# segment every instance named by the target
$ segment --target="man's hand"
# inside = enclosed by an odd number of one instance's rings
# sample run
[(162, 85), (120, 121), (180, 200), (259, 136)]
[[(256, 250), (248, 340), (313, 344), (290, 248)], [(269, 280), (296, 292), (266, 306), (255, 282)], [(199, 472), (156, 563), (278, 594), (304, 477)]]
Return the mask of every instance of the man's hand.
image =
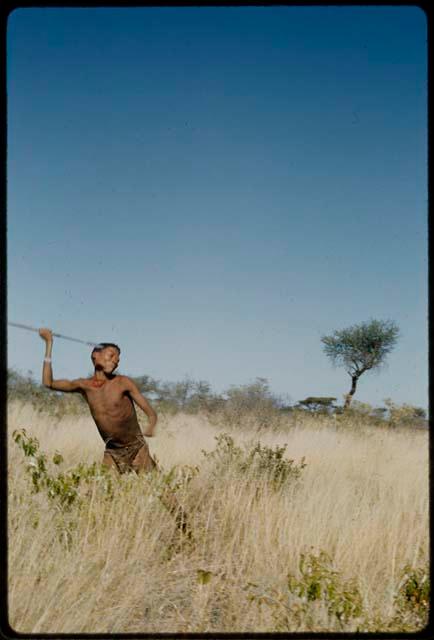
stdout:
[(42, 328), (40, 329), (39, 330), (39, 334), (42, 339), (46, 342), (51, 342), (53, 341), (53, 337), (52, 332), (50, 329), (46, 328)]

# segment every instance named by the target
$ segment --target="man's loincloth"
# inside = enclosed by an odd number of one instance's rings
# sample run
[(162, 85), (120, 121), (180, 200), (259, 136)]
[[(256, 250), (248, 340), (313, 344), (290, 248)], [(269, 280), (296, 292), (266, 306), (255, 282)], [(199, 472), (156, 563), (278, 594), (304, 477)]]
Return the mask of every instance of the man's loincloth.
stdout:
[(137, 472), (142, 471), (151, 471), (156, 468), (156, 464), (150, 454), (148, 446), (143, 436), (137, 436), (136, 440), (130, 444), (118, 447), (112, 447), (106, 446), (104, 456), (105, 458), (108, 454), (113, 461), (120, 474), (133, 471)]

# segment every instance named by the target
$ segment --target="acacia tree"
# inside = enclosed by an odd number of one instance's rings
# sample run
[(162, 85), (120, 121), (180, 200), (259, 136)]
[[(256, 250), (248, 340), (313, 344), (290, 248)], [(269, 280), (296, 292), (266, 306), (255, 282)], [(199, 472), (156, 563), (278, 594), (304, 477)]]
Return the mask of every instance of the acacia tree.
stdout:
[(321, 342), (323, 343), (325, 352), (335, 366), (343, 366), (352, 379), (351, 388), (345, 399), (344, 410), (348, 408), (355, 393), (360, 376), (366, 371), (379, 368), (385, 361), (386, 356), (391, 352), (399, 336), (399, 330), (396, 324), (390, 320), (384, 321), (371, 319), (372, 320), (340, 330), (336, 330), (332, 335), (322, 337)]
[(338, 398), (334, 397), (314, 397), (310, 396), (303, 400), (300, 400), (296, 406), (296, 408), (302, 408), (315, 413), (319, 412), (326, 413), (334, 408), (333, 403)]

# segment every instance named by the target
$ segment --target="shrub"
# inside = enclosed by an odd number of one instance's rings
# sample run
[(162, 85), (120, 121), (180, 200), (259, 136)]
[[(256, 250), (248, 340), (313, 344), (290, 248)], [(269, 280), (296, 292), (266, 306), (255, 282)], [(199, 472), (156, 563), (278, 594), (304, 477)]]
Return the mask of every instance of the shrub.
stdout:
[(192, 480), (198, 475), (200, 470), (197, 465), (178, 464), (173, 466), (166, 472), (162, 471), (159, 475), (158, 484), (160, 488), (166, 486), (175, 491), (183, 490), (185, 491)]
[(425, 627), (428, 622), (430, 591), (430, 583), (429, 570), (428, 566), (416, 568), (413, 568), (407, 565), (403, 570), (398, 592), (395, 598), (396, 613), (393, 622), (398, 626), (400, 630), (413, 631)]
[[(312, 554), (301, 554), (299, 564), (299, 576), (288, 573), (286, 589), (276, 588), (261, 589), (257, 584), (251, 583), (246, 587), (250, 589), (250, 600), (270, 607), (276, 631), (296, 631), (300, 630), (319, 631), (338, 629), (342, 631), (350, 622), (354, 627), (363, 614), (362, 598), (356, 581), (343, 579), (339, 572), (332, 568), (331, 559), (325, 552), (321, 551), (318, 555)], [(323, 621), (323, 628), (319, 622), (318, 606), (322, 607), (326, 615), (327, 619)]]
[[(430, 590), (429, 571), (428, 566), (416, 568), (405, 566), (394, 600), (395, 604), (394, 614), (386, 619), (383, 615), (370, 616), (365, 609), (357, 581), (353, 579), (345, 580), (339, 571), (333, 568), (330, 556), (321, 550), (317, 555), (312, 553), (300, 555), (298, 574), (288, 573), (286, 588), (273, 586), (263, 587), (257, 583), (249, 582), (244, 588), (247, 592), (250, 601), (269, 608), (274, 624), (274, 631), (328, 631), (339, 630), (363, 632), (414, 632), (422, 629), (428, 624), (428, 617)], [(327, 615), (321, 617), (321, 610)]]
[(407, 404), (398, 405), (389, 398), (384, 400), (389, 412), (389, 417), (388, 422), (391, 427), (419, 427), (426, 426), (427, 423), (426, 418), (426, 413), (424, 409)]
[(35, 438), (28, 435), (25, 429), (13, 431), (13, 438), (15, 442), (22, 450), (27, 461), (26, 471), (30, 474), (33, 493), (45, 492), (49, 500), (53, 502), (61, 511), (67, 511), (75, 504), (80, 504), (81, 498), (79, 490), (80, 484), (96, 480), (100, 481), (106, 495), (111, 496), (112, 492), (112, 481), (107, 469), (102, 465), (95, 463), (88, 465), (81, 463), (75, 467), (64, 472), (60, 471), (54, 472), (63, 462), (63, 458), (60, 453), (55, 453), (50, 462), (46, 454), (39, 449), (39, 441)]
[(219, 477), (227, 470), (231, 470), (257, 480), (264, 479), (275, 489), (279, 489), (291, 481), (299, 479), (303, 469), (307, 466), (303, 457), (298, 465), (292, 460), (284, 457), (286, 446), (272, 448), (261, 444), (259, 442), (248, 448), (247, 446), (243, 449), (235, 445), (234, 440), (230, 435), (224, 433), (215, 437), (217, 444), (215, 449), (210, 452), (203, 451), (205, 458), (212, 463), (213, 473)]
[(153, 381), (154, 386), (152, 390), (156, 395), (156, 406), (161, 412), (173, 415), (180, 410), (190, 413), (194, 413), (203, 412), (207, 413), (212, 412), (221, 406), (223, 399), (211, 392), (211, 387), (209, 383), (203, 380), (195, 381), (189, 378), (187, 378), (180, 382), (171, 382), (157, 383)]
[(213, 407), (219, 422), (223, 422), (227, 425), (233, 428), (248, 426), (252, 423), (257, 427), (262, 428), (269, 428), (276, 425), (280, 425), (282, 420), (287, 423), (285, 415), (280, 411), (282, 404), (281, 400), (272, 394), (270, 390), (268, 381), (264, 378), (257, 378), (254, 382), (246, 385), (238, 386), (232, 386), (224, 392), (223, 397), (220, 401), (215, 403)]
[(350, 407), (343, 411), (339, 412), (337, 417), (340, 424), (346, 428), (350, 428), (353, 427), (358, 428), (362, 425), (370, 427), (383, 427), (387, 426), (387, 422), (385, 418), (386, 408), (382, 407), (375, 407), (370, 404), (353, 400)]
[(300, 578), (298, 578), (291, 574), (288, 575), (288, 592), (300, 598), (303, 604), (319, 600), (325, 604), (329, 615), (336, 618), (341, 626), (354, 618), (359, 618), (363, 612), (362, 599), (357, 584), (354, 580), (344, 581), (338, 572), (332, 569), (331, 559), (323, 550), (318, 556), (312, 554), (306, 555), (301, 553), (299, 565)]

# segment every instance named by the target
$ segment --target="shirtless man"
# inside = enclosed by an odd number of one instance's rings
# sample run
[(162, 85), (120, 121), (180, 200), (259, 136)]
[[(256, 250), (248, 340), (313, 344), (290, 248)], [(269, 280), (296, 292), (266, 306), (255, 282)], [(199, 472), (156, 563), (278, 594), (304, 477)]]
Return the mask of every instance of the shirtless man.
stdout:
[(148, 417), (149, 424), (144, 436), (153, 437), (158, 416), (131, 379), (122, 375), (113, 375), (120, 361), (120, 350), (117, 345), (110, 343), (101, 343), (92, 350), (91, 358), (96, 371), (91, 379), (81, 378), (70, 380), (53, 380), (51, 358), (53, 342), (52, 332), (48, 329), (40, 329), (39, 334), (45, 341), (46, 347), (42, 379), (43, 384), (50, 389), (65, 392), (78, 392), (84, 396), (99, 432), (106, 446), (103, 459), (103, 464), (116, 467), (120, 473), (130, 470), (140, 471), (141, 470), (150, 471), (156, 467), (155, 461), (151, 458), (147, 444), (140, 429), (134, 403), (141, 408)]
[[(56, 391), (81, 393), (87, 402), (92, 416), (105, 445), (103, 464), (116, 469), (119, 473), (149, 471), (156, 469), (156, 464), (149, 452), (148, 446), (140, 429), (134, 403), (148, 416), (148, 426), (144, 435), (151, 438), (154, 434), (158, 416), (149, 403), (143, 396), (134, 382), (126, 376), (113, 374), (120, 361), (120, 348), (112, 343), (101, 343), (93, 348), (91, 357), (95, 370), (92, 378), (80, 378), (72, 380), (61, 379), (53, 380), (51, 360), (53, 338), (51, 330), (44, 328), (39, 330), (39, 334), (46, 344), (42, 378), (43, 385)], [(186, 531), (186, 516), (173, 493), (165, 491), (161, 498), (163, 503), (171, 512), (175, 513), (178, 526)]]

